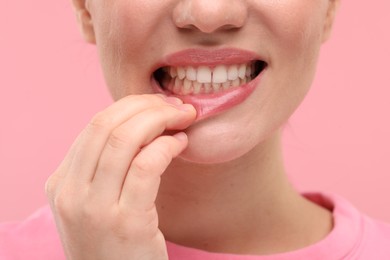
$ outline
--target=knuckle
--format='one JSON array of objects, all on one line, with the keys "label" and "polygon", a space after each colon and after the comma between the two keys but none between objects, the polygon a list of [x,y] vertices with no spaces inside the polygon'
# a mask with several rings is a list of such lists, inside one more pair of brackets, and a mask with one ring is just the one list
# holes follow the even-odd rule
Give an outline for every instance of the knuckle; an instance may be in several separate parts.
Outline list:
[{"label": "knuckle", "polygon": [[130,143],[129,133],[125,132],[126,131],[119,129],[115,129],[111,134],[108,140],[108,145],[115,149],[120,148],[122,148],[126,146]]},{"label": "knuckle", "polygon": [[136,173],[142,173],[137,175],[140,176],[144,176],[141,174],[147,173],[152,171],[154,167],[153,168],[153,163],[151,159],[149,158],[137,158],[133,160],[132,166]]},{"label": "knuckle", "polygon": [[51,176],[46,180],[45,185],[45,192],[46,196],[51,197],[54,193],[56,184],[55,186],[55,184],[53,178],[53,176]]},{"label": "knuckle", "polygon": [[154,149],[156,150],[150,158],[151,161],[157,162],[160,164],[167,165],[171,162],[172,158],[172,155],[170,150],[168,146],[166,145],[162,146],[160,146]]},{"label": "knuckle", "polygon": [[62,217],[64,219],[70,219],[70,216],[73,214],[69,213],[72,211],[71,207],[71,203],[69,203],[69,200],[62,194],[64,193],[60,193],[60,194],[54,197],[53,201],[53,205],[58,215]]},{"label": "knuckle", "polygon": [[159,148],[155,148],[153,149],[153,153],[148,154],[144,153],[141,157],[137,157],[133,162],[133,167],[135,168],[136,172],[143,173],[150,173],[155,171],[159,171],[162,165],[163,167],[168,166],[172,159],[172,156],[168,148],[160,147]]},{"label": "knuckle", "polygon": [[82,192],[76,191],[67,185],[63,185],[59,191],[53,196],[52,200],[51,205],[55,212],[60,218],[61,220],[72,224],[74,220],[78,218],[80,210],[79,211],[80,205],[85,204],[81,201],[85,200],[83,198]]},{"label": "knuckle", "polygon": [[90,120],[90,121],[87,128],[92,132],[99,131],[105,131],[107,130],[109,125],[111,125],[113,120],[111,117],[107,117],[103,111],[99,112]]},{"label": "knuckle", "polygon": [[47,180],[45,181],[44,188],[46,196],[50,199],[54,198],[55,194],[59,191],[57,191],[61,181],[62,181],[62,179],[60,175],[60,171],[59,173],[58,170],[56,172],[49,176]]},{"label": "knuckle", "polygon": [[97,228],[104,228],[106,225],[106,214],[103,214],[101,207],[98,206],[91,203],[78,203],[67,194],[62,192],[57,196],[55,197],[53,203],[56,214],[58,215],[62,222],[67,223],[70,225],[81,225],[87,230],[93,230]]}]

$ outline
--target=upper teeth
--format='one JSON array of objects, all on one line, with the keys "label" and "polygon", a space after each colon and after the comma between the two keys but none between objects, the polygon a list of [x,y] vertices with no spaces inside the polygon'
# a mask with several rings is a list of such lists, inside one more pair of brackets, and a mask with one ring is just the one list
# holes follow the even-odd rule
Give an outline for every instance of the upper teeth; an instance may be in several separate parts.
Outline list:
[{"label": "upper teeth", "polygon": [[247,64],[233,65],[216,65],[213,69],[207,66],[200,66],[196,68],[191,66],[183,67],[169,67],[169,69],[166,69],[172,78],[178,78],[182,80],[188,79],[186,80],[202,83],[224,83],[230,81],[234,81],[238,79],[244,79],[252,74],[253,70],[253,66],[252,62]]}]

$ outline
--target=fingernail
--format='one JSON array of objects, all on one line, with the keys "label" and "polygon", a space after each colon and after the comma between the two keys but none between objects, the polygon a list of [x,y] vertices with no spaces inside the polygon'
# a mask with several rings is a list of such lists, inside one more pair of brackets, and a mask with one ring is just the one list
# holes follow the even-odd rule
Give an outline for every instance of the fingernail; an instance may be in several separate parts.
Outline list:
[{"label": "fingernail", "polygon": [[188,111],[193,111],[194,109],[193,105],[189,104],[182,104],[177,106],[179,110],[190,112]]},{"label": "fingernail", "polygon": [[167,95],[158,93],[159,94],[155,94],[155,95],[160,97],[164,99],[168,96]]},{"label": "fingernail", "polygon": [[176,133],[176,134],[172,136],[174,137],[180,141],[186,141],[188,138],[185,132],[178,132],[180,133]]}]

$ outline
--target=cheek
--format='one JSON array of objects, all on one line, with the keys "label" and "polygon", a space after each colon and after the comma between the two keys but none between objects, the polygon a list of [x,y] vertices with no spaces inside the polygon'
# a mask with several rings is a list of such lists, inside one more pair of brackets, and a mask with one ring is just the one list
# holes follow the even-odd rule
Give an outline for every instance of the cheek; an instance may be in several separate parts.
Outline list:
[{"label": "cheek", "polygon": [[295,61],[302,61],[307,62],[317,57],[317,53],[321,44],[321,37],[325,14],[325,0],[289,0],[287,1],[275,1],[267,6],[268,10],[263,10],[264,17],[263,18],[269,31],[269,34],[275,47],[278,52],[282,58],[274,59],[281,61],[286,60],[286,58],[292,59]]},{"label": "cheek", "polygon": [[[263,35],[261,40],[268,48],[270,59],[270,68],[275,68],[278,72],[280,77],[286,77],[293,78],[299,75],[302,79],[306,75],[313,74],[321,43],[321,38],[326,8],[326,4],[328,0],[264,0],[252,0],[253,10],[253,16],[256,18]],[[281,86],[286,84],[276,84],[274,85]],[[281,83],[282,79],[278,79],[278,83]]]},{"label": "cheek", "polygon": [[105,79],[112,95],[116,100],[130,93],[135,94],[143,93],[150,87],[145,85],[146,81],[150,75],[147,74],[150,68],[150,63],[153,56],[157,54],[156,46],[158,46],[157,38],[162,36],[158,36],[158,25],[161,20],[160,16],[165,14],[161,1],[127,0],[119,0],[115,1],[107,1],[106,6],[102,5],[97,13],[97,20],[96,31],[97,45]]},{"label": "cheek", "polygon": [[99,22],[98,29],[101,33],[101,40],[105,39],[110,42],[113,41],[120,43],[125,43],[133,47],[142,47],[146,40],[152,35],[153,31],[161,20],[161,16],[166,16],[167,11],[162,1],[128,0],[118,0],[114,1],[110,1],[106,5],[100,6],[98,13],[97,21]]},{"label": "cheek", "polygon": [[[144,49],[148,38],[152,35],[154,26],[156,22],[156,11],[152,8],[147,8],[147,6],[140,1],[118,1],[115,5],[113,14],[110,18],[111,22],[110,31],[112,37],[111,41],[115,41],[120,46],[117,46],[121,51],[133,56],[137,56],[130,50],[140,50]],[[147,0],[142,2],[148,2]]]},{"label": "cheek", "polygon": [[[264,95],[267,98],[268,110],[273,111],[273,115],[280,114],[280,118],[284,120],[293,112],[303,99],[309,89],[314,77],[319,52],[321,44],[321,38],[326,9],[326,1],[320,0],[288,0],[284,1],[275,1],[263,8],[268,8],[267,10],[263,10],[262,14],[268,14],[262,17],[264,24],[266,24],[270,40],[268,43],[272,43],[270,53],[270,74],[267,80],[269,80]],[[283,103],[283,109],[279,106]]]}]

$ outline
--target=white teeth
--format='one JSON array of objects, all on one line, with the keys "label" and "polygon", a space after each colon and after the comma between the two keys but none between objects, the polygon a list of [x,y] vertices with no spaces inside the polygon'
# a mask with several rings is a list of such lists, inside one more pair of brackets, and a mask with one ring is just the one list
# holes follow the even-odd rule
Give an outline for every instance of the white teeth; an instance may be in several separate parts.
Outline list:
[{"label": "white teeth", "polygon": [[177,71],[175,67],[170,67],[169,73],[172,78],[175,78],[177,75]]},{"label": "white teeth", "polygon": [[184,81],[182,90],[183,92],[182,94],[186,95],[190,93],[191,93],[192,82],[190,80],[186,79]]},{"label": "white teeth", "polygon": [[231,66],[230,66],[227,73],[228,75],[228,80],[233,80],[237,79],[238,75],[238,67],[235,65]]},{"label": "white teeth", "polygon": [[246,64],[242,64],[238,69],[238,77],[242,79],[245,78],[246,70]]},{"label": "white teeth", "polygon": [[209,67],[205,66],[201,66],[198,68],[197,75],[197,81],[201,83],[211,83],[211,71]]},{"label": "white teeth", "polygon": [[227,71],[226,66],[223,65],[219,65],[215,67],[212,74],[212,82],[215,83],[222,83],[227,81]]},{"label": "white teeth", "polygon": [[221,84],[219,83],[214,83],[212,84],[213,90],[214,92],[218,92],[220,90],[221,86]]},{"label": "white teeth", "polygon": [[186,71],[186,76],[188,80],[195,81],[197,79],[197,75],[196,70],[192,67],[188,67]]},{"label": "white teeth", "polygon": [[162,83],[169,90],[176,94],[182,95],[186,95],[209,94],[227,90],[244,85],[252,80],[252,74],[255,70],[255,66],[253,62],[245,64],[227,65],[216,65],[213,69],[207,66],[202,66],[196,67],[192,66],[182,67],[167,67],[163,68],[164,72],[169,74],[171,78],[170,82]]},{"label": "white teeth", "polygon": [[203,84],[196,81],[194,81],[193,84],[194,91],[192,92],[195,94],[199,94],[201,90],[202,85]]},{"label": "white teeth", "polygon": [[223,83],[229,81],[233,81],[238,78],[243,79],[247,77],[251,76],[254,66],[253,64],[243,64],[239,65],[232,65],[228,66],[224,65],[220,65],[216,66],[213,70],[207,66],[201,66],[197,68],[191,66],[185,67],[171,67],[167,70],[172,78],[176,78],[177,77],[182,80],[185,78],[191,81],[196,81],[200,83]]},{"label": "white teeth", "polygon": [[177,72],[179,79],[184,79],[186,75],[185,69],[182,67],[178,67],[177,70]]},{"label": "white teeth", "polygon": [[212,87],[210,83],[205,83],[204,86],[205,92],[206,94],[211,92],[212,91]]},{"label": "white teeth", "polygon": [[246,69],[245,76],[248,77],[250,76],[252,71],[251,66],[247,66]]},{"label": "white teeth", "polygon": [[228,82],[228,81],[224,83],[223,82],[222,86],[224,90],[226,90],[230,88],[231,84],[231,82]]},{"label": "white teeth", "polygon": [[182,82],[177,76],[175,79],[173,90],[174,93],[178,93],[180,91]]},{"label": "white teeth", "polygon": [[232,86],[236,87],[240,85],[240,79],[237,78],[237,79],[232,82]]}]

